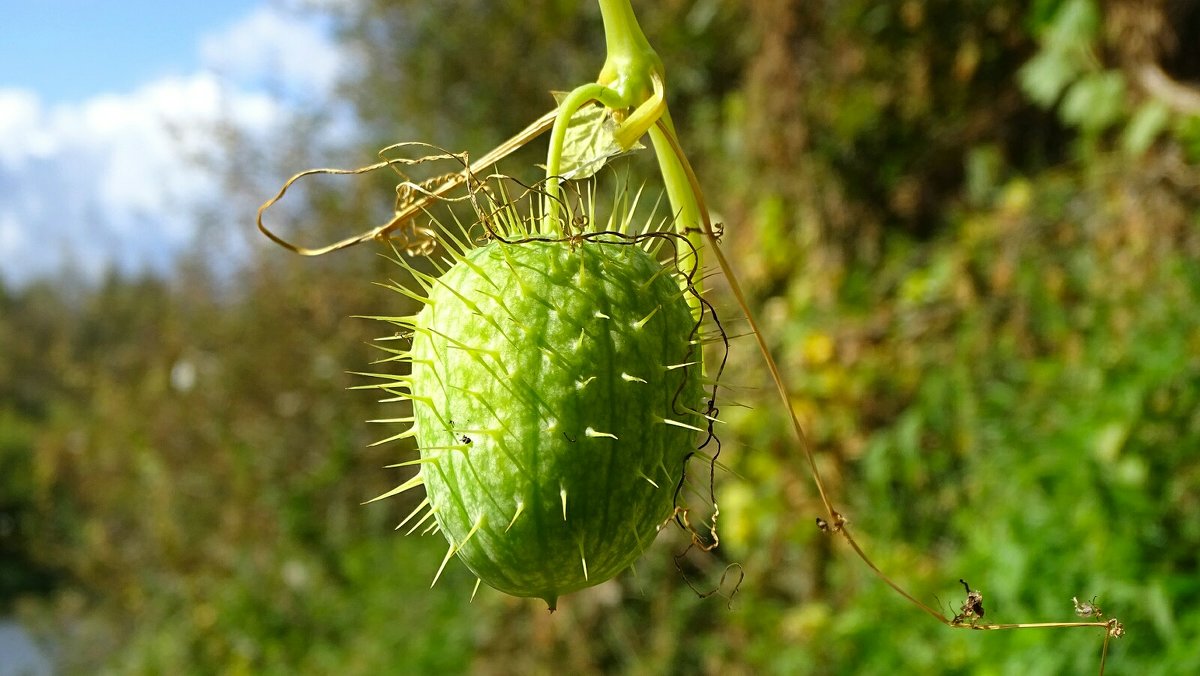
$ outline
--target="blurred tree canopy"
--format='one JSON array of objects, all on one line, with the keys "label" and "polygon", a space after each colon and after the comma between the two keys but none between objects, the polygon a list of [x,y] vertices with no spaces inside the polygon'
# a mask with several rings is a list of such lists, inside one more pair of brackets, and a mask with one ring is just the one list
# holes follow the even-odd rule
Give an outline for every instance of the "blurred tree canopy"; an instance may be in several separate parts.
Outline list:
[{"label": "blurred tree canopy", "polygon": [[[1073,621],[1071,597],[1093,598],[1128,630],[1111,648],[1110,667],[1124,673],[1200,673],[1200,560],[1200,52],[1200,6],[1181,0],[634,1],[645,31],[664,59],[675,122],[726,233],[724,242],[793,389],[793,400],[835,496],[876,562],[924,600],[955,613],[963,578],[984,591],[988,620]],[[453,564],[436,589],[427,588],[445,547],[433,538],[402,538],[390,530],[409,509],[403,501],[358,504],[394,486],[399,474],[379,467],[409,458],[411,448],[367,445],[381,434],[360,421],[385,416],[366,394],[344,392],[370,360],[376,327],[350,315],[404,312],[394,295],[371,285],[393,274],[389,263],[365,249],[313,261],[262,244],[242,269],[214,273],[211,248],[200,245],[170,279],[113,275],[95,287],[58,279],[0,293],[0,601],[40,631],[65,672],[169,673],[1088,673],[1097,669],[1101,630],[974,632],[945,630],[894,595],[840,544],[812,526],[821,508],[753,343],[733,342],[720,481],[722,548],[674,564],[687,539],[667,530],[634,574],[565,599],[559,613],[483,590],[468,606],[472,578]],[[333,5],[339,39],[360,64],[341,87],[363,130],[364,148],[346,149],[348,165],[397,140],[418,139],[479,155],[554,105],[549,93],[593,78],[604,57],[597,7],[569,0],[363,0]],[[304,127],[279,147],[250,147],[233,129],[216,136],[239,160],[219,170],[247,219],[213,228],[249,230],[254,207],[305,162]],[[304,216],[305,238],[368,228],[393,196],[385,180],[306,192],[287,214]],[[691,590],[715,586],[728,562],[738,562],[747,575],[731,605]],[[716,281],[712,296],[727,319],[737,310]],[[541,145],[517,159],[540,162]]]}]

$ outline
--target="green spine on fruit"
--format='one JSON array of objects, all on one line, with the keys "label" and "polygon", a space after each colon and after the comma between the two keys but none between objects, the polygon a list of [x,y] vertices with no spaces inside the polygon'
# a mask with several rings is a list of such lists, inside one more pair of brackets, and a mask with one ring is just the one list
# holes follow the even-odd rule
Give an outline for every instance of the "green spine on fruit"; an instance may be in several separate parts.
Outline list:
[{"label": "green spine on fruit", "polygon": [[425,278],[426,305],[412,320],[411,374],[406,389],[413,406],[413,435],[421,450],[421,471],[410,485],[425,484],[427,505],[450,544],[447,561],[455,554],[486,584],[511,595],[544,598],[552,609],[558,596],[606,581],[634,563],[673,513],[676,488],[704,419],[695,319],[676,275],[639,246],[618,238],[592,237],[584,241],[494,241],[456,256],[456,262],[440,279]]}]

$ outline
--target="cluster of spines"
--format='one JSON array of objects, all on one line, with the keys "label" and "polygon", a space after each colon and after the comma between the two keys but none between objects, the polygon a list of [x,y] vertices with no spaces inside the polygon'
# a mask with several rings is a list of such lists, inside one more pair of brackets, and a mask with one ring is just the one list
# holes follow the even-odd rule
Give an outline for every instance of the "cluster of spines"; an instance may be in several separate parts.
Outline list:
[{"label": "cluster of spines", "polygon": [[[522,326],[505,303],[499,287],[468,254],[472,236],[456,216],[457,235],[448,228],[439,228],[439,238],[448,257],[428,259],[440,274],[436,276],[418,269],[397,253],[393,260],[409,273],[421,292],[394,281],[382,283],[383,287],[401,294],[424,306],[434,304],[433,291],[438,285],[446,289],[488,321],[497,332],[514,345],[526,344],[513,337],[494,318],[481,311],[474,302],[443,281],[441,275],[456,264],[465,265],[492,287],[492,291],[477,288],[476,292],[488,298],[513,319],[517,327]],[[587,222],[597,232],[617,233],[655,255],[664,239],[646,236],[666,223],[647,219],[640,232],[631,233],[631,218],[642,195],[641,189],[625,204],[623,192],[603,228],[596,228],[594,194],[589,190],[587,197]],[[517,242],[542,239],[511,203],[502,202],[482,221],[489,224],[490,235]],[[381,379],[379,383],[357,386],[351,389],[379,389],[389,394],[381,402],[406,401],[423,404],[440,417],[432,400],[412,390],[412,375],[358,373]],[[406,533],[410,535],[423,527],[421,535],[438,532],[437,506],[426,496],[397,526],[397,531],[412,523]],[[505,369],[499,355],[491,350],[464,344],[449,336],[437,334],[493,373],[498,383],[505,381],[493,368]],[[364,317],[389,323],[401,328],[396,334],[377,339],[383,341],[411,339],[414,332],[435,333],[433,329],[421,326],[415,314],[404,316],[372,316]],[[485,515],[481,513],[460,543],[452,540],[430,586],[436,584],[450,559],[485,525]],[[408,429],[375,442],[372,446],[413,438],[417,433],[414,416],[370,421],[370,422],[411,425]],[[373,363],[421,363],[410,350],[375,345],[389,355]],[[417,474],[395,488],[367,502],[372,502],[395,496],[424,485],[424,477],[420,469]],[[681,275],[672,266],[664,265],[640,286],[644,291],[662,275]],[[469,453],[473,444],[464,437],[464,443],[422,449]],[[659,416],[657,422],[697,432],[705,432],[703,428],[685,422]],[[388,466],[393,468],[436,463],[442,456],[430,455],[415,460]],[[524,512],[526,506],[518,498],[512,517],[504,527],[504,533],[511,529]],[[587,427],[584,433],[587,437],[617,439],[616,434]],[[519,286],[525,286],[518,268],[501,248],[502,254]],[[548,346],[542,346],[545,357],[563,366],[566,359]],[[662,308],[658,306],[632,325],[635,330],[644,327]],[[503,429],[455,430],[476,435],[497,435],[505,433]],[[589,573],[583,543],[579,541],[579,562],[586,580]],[[623,371],[619,376],[627,383],[647,383],[646,379]],[[568,519],[568,496],[565,488],[560,489],[563,520]],[[642,469],[637,475],[655,489],[663,487]],[[671,483],[677,479],[663,464],[656,471]],[[662,366],[666,370],[674,370],[698,365],[697,361]],[[689,413],[719,422],[702,411],[682,406]],[[697,332],[693,345],[712,341]],[[467,390],[467,394],[488,405],[481,394]],[[605,313],[595,312],[597,320],[611,320]],[[578,386],[584,388],[593,378],[580,379]],[[555,419],[547,418],[547,426],[552,428]],[[477,578],[472,598],[481,583]],[[634,534],[640,543],[642,537],[635,529]],[[535,214],[534,223],[542,217]],[[580,275],[586,274],[581,264]],[[441,421],[450,429],[449,421]]]}]

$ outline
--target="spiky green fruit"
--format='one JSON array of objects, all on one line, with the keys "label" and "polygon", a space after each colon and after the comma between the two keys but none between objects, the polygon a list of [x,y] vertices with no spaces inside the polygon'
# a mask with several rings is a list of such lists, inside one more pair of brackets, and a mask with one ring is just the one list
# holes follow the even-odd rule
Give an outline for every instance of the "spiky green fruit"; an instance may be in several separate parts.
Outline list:
[{"label": "spiky green fruit", "polygon": [[672,513],[676,486],[703,419],[696,411],[702,403],[693,316],[675,275],[637,245],[595,241],[572,244],[565,242],[491,243],[467,252],[429,288],[428,302],[413,324],[411,392],[417,440],[423,457],[420,475],[436,520],[456,555],[486,584],[512,595],[544,598],[553,609],[558,596],[605,581],[634,563]]}]

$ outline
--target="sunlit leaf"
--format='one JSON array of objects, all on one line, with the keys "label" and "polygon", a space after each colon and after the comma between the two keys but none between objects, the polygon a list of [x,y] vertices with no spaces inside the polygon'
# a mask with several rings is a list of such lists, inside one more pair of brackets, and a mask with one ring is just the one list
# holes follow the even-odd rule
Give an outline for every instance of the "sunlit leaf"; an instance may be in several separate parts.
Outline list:
[{"label": "sunlit leaf", "polygon": [[1123,112],[1126,90],[1125,80],[1121,73],[1114,71],[1107,71],[1087,75],[1071,85],[1064,96],[1060,113],[1064,122],[1077,126],[1086,131],[1094,132],[1101,131],[1115,123]]},{"label": "sunlit leaf", "polygon": [[1167,125],[1169,121],[1169,110],[1161,101],[1151,100],[1141,105],[1134,114],[1129,123],[1122,139],[1122,145],[1126,152],[1133,155],[1139,155],[1146,151]]},{"label": "sunlit leaf", "polygon": [[1078,66],[1068,54],[1058,50],[1047,50],[1039,53],[1024,65],[1018,73],[1018,78],[1022,89],[1031,100],[1044,107],[1049,107],[1056,101],[1066,87],[1078,74]]},{"label": "sunlit leaf", "polygon": [[[581,180],[591,177],[602,168],[611,159],[643,148],[642,144],[636,144],[628,149],[623,149],[613,136],[617,125],[608,109],[598,105],[584,106],[572,116],[566,132],[559,174],[566,179]],[[556,97],[561,99],[561,94],[556,93]]]}]

